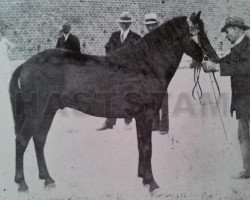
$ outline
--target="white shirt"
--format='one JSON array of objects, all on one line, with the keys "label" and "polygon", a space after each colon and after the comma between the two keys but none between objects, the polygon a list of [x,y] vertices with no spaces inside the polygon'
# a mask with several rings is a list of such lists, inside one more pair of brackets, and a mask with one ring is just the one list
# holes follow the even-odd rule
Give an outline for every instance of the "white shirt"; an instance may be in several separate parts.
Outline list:
[{"label": "white shirt", "polygon": [[235,45],[239,44],[243,39],[245,36],[245,34],[242,35],[242,36],[238,38],[234,44]]},{"label": "white shirt", "polygon": [[[127,29],[126,31],[123,31],[121,28],[121,33],[120,38],[121,36],[121,42],[122,42],[125,40],[128,35],[128,34],[130,30],[131,29]],[[122,40],[122,34],[123,36],[123,41]]]},{"label": "white shirt", "polygon": [[66,34],[62,34],[64,35],[65,42],[66,42],[68,38],[70,33]]}]

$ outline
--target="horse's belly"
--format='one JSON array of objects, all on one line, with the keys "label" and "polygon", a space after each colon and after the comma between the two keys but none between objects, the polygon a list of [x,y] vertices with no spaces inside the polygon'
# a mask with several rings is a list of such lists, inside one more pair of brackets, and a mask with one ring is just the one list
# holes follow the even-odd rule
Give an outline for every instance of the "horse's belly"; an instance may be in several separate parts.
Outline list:
[{"label": "horse's belly", "polygon": [[74,108],[83,112],[94,116],[105,117],[123,118],[126,117],[133,117],[149,109],[153,110],[157,110],[160,106],[160,99],[157,99],[149,95],[143,95],[140,93],[133,92],[120,94],[116,93],[110,93],[100,93],[99,94],[95,93],[89,94],[81,93],[77,93],[72,96],[68,102],[66,106]]}]

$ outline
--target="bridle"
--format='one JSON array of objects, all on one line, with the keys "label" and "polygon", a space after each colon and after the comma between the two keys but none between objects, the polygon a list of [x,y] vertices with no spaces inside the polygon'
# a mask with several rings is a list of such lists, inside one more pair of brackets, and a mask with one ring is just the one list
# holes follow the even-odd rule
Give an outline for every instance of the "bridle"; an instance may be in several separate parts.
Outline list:
[{"label": "bridle", "polygon": [[[193,61],[193,63],[189,67],[194,69],[194,82],[195,84],[192,91],[192,95],[195,100],[196,100],[195,95],[194,97],[195,90],[198,86],[197,96],[198,95],[201,106],[202,106],[201,100],[202,96],[202,91],[199,80],[201,68],[202,65],[199,63],[195,63],[195,61]],[[219,85],[217,80],[215,76],[215,72],[212,72],[212,75],[209,72],[210,81],[212,88],[215,101],[219,114],[222,125],[227,142],[228,140],[227,135],[225,127],[221,113],[219,105],[218,98],[216,97],[216,93],[214,88],[213,81],[214,79],[214,81],[218,90],[219,98],[221,97],[221,93]],[[202,48],[201,44],[198,39],[198,44],[201,48],[203,53],[203,60],[208,60],[210,55],[208,50],[206,48]],[[187,20],[187,21],[191,30],[195,27],[188,17]],[[216,53],[215,51],[216,56],[218,57]],[[210,59],[212,60],[212,56]],[[212,78],[213,75],[213,80],[212,79]]]},{"label": "bridle", "polygon": [[[201,64],[198,63],[194,61],[193,62],[190,66],[191,69],[194,69],[194,78],[193,76],[194,82],[194,86],[192,90],[192,97],[196,100],[197,100],[195,97],[195,91],[197,91],[197,93],[199,101],[201,100],[202,96],[202,89],[200,84],[200,80]],[[195,31],[197,28],[197,24],[193,24],[191,20],[188,18],[187,17],[187,22],[189,26],[190,34],[194,36],[192,33],[194,31],[197,35],[197,31]],[[217,80],[215,76],[215,72],[212,72],[212,77],[211,77],[211,73],[210,75],[209,73],[210,77],[211,84],[213,82],[212,79],[213,76],[213,79],[216,85],[216,87],[218,91],[219,97],[221,96],[221,93],[219,85]],[[202,48],[200,43],[198,39],[198,44],[201,48],[203,52],[203,60],[205,60],[205,61],[209,59],[205,51],[204,53],[204,49]],[[215,93],[214,89],[213,87],[213,92]],[[195,89],[198,88],[198,90]]]}]

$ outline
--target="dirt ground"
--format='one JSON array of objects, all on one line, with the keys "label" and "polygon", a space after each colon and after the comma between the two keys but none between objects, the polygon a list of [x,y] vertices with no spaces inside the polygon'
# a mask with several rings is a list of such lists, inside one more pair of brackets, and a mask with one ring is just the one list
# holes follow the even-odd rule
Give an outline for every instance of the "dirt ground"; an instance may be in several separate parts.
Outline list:
[{"label": "dirt ground", "polygon": [[[30,192],[22,194],[17,192],[17,186],[14,182],[15,164],[15,137],[13,129],[13,125],[7,91],[7,87],[9,76],[2,77],[1,90],[0,134],[1,138],[0,153],[0,200],[93,200],[144,200],[148,199],[191,200],[245,200],[250,199],[250,180],[238,180],[231,178],[242,169],[242,162],[237,139],[237,121],[229,115],[230,97],[230,83],[229,78],[222,78],[217,74],[218,79],[222,94],[219,105],[226,133],[223,129],[223,125],[215,101],[210,76],[202,72],[200,79],[202,88],[205,95],[201,103],[192,99],[191,92],[194,84],[193,79],[193,71],[188,68],[188,61],[184,60],[181,65],[187,68],[178,70],[169,87],[170,130],[168,135],[160,135],[157,131],[153,132],[153,153],[152,162],[155,179],[160,188],[151,195],[141,182],[141,178],[137,178],[137,171],[138,155],[136,137],[135,121],[132,122],[133,129],[129,131],[124,130],[124,123],[122,119],[118,120],[114,129],[101,132],[95,131],[104,123],[104,118],[98,118],[79,113],[71,109],[59,110],[56,116],[49,133],[45,149],[46,160],[51,176],[56,180],[56,187],[50,190],[44,189],[43,182],[38,179],[38,172],[33,143],[29,144],[25,154],[24,165],[26,179]],[[4,65],[12,71],[21,61],[16,61]]]}]

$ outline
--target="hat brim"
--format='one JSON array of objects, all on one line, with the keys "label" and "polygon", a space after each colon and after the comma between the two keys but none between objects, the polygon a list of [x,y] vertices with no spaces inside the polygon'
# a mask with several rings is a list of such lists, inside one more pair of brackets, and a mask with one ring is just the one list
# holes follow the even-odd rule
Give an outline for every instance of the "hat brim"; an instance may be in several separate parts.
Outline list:
[{"label": "hat brim", "polygon": [[147,22],[143,22],[144,25],[153,24],[158,24],[160,22],[158,21],[149,21]]},{"label": "hat brim", "polygon": [[226,32],[226,29],[229,27],[238,27],[244,30],[246,30],[250,29],[250,27],[245,25],[241,25],[227,24],[229,25],[225,25],[221,30],[221,32]]},{"label": "hat brim", "polygon": [[132,20],[123,20],[120,19],[116,20],[116,22],[121,23],[131,23],[135,21],[131,19]]}]

